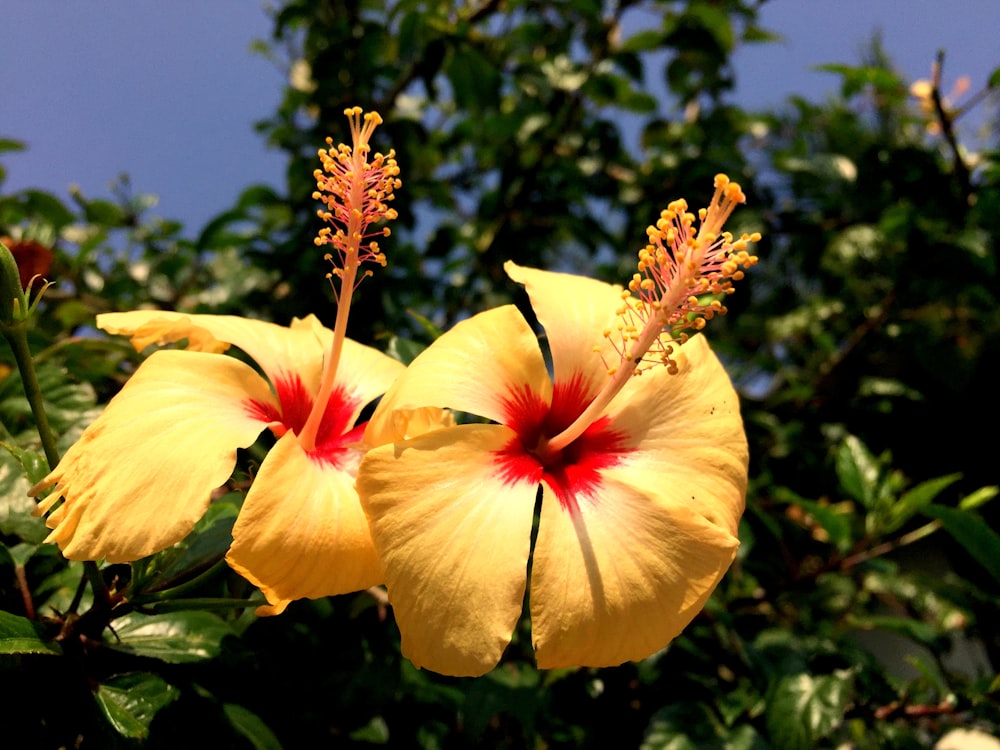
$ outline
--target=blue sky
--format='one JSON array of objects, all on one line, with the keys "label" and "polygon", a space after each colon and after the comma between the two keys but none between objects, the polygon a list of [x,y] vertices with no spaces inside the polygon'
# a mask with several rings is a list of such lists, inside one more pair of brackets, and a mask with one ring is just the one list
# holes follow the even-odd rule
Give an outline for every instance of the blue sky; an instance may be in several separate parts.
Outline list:
[{"label": "blue sky", "polygon": [[[58,0],[5,0],[0,35],[0,136],[27,142],[29,151],[3,156],[9,177],[0,189],[8,192],[32,186],[66,197],[69,184],[79,184],[86,195],[106,197],[117,174],[127,171],[137,192],[159,194],[155,214],[184,221],[190,234],[232,203],[244,186],[259,182],[282,185],[284,161],[280,153],[269,151],[252,129],[253,122],[270,114],[279,100],[284,74],[250,49],[251,40],[269,37],[272,23],[256,0],[199,0],[93,2]],[[945,87],[960,74],[970,75],[976,89],[1000,63],[1000,0],[960,0],[947,13],[939,0],[770,0],[762,8],[762,25],[782,35],[785,41],[746,48],[737,52],[738,103],[751,107],[779,106],[792,92],[815,98],[835,90],[839,79],[811,68],[825,62],[856,63],[875,29],[882,30],[885,47],[907,78],[927,77],[937,49],[946,49]]]}]

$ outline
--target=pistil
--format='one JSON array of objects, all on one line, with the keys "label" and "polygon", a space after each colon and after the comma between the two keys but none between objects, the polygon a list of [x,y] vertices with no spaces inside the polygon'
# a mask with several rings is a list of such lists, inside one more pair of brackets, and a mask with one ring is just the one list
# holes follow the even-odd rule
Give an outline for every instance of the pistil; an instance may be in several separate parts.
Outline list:
[{"label": "pistil", "polygon": [[[369,227],[376,222],[395,219],[398,213],[386,205],[394,198],[394,190],[400,188],[399,169],[392,150],[386,155],[377,153],[368,161],[370,151],[369,138],[382,119],[375,111],[363,115],[360,106],[345,110],[351,126],[352,147],[341,144],[335,149],[322,149],[318,152],[324,168],[314,171],[318,187],[312,197],[325,203],[327,209],[316,212],[320,218],[339,228],[322,227],[315,240],[317,246],[332,245],[338,250],[338,258],[329,253],[324,257],[334,265],[327,277],[336,294],[337,312],[330,349],[325,359],[320,386],[305,424],[297,438],[307,452],[315,449],[318,432],[333,388],[346,334],[350,306],[353,294],[359,283],[373,272],[367,271],[359,276],[360,265],[368,260],[385,267],[386,259],[373,237],[391,235],[388,226],[369,233]],[[326,141],[332,147],[332,138]]]},{"label": "pistil", "polygon": [[647,229],[648,243],[639,253],[638,271],[622,294],[623,303],[617,312],[620,325],[603,333],[619,356],[619,362],[608,369],[610,378],[581,414],[565,430],[550,438],[542,438],[534,453],[543,461],[551,459],[583,434],[599,417],[631,378],[660,363],[673,375],[680,370],[673,358],[674,350],[688,340],[691,333],[699,331],[717,314],[725,314],[726,309],[721,300],[735,291],[731,282],[742,279],[744,269],[756,264],[757,258],[746,251],[748,243],[760,241],[760,234],[745,234],[738,239],[721,229],[736,207],[747,200],[740,187],[723,174],[715,177],[715,192],[709,207],[698,212],[699,227],[696,234],[692,230],[695,220],[683,200],[675,201],[662,213],[658,222]]}]

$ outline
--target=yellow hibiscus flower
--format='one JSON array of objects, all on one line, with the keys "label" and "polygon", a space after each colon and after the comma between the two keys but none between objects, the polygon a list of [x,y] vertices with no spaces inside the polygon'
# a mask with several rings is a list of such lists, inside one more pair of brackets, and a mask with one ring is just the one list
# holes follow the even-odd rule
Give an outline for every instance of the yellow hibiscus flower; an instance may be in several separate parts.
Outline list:
[{"label": "yellow hibiscus flower", "polygon": [[[744,250],[752,235],[736,240],[720,227],[743,195],[738,186],[720,176],[711,208],[702,212],[699,233],[683,201],[674,203],[651,230],[630,292],[595,280],[506,264],[509,277],[523,285],[545,334],[552,373],[534,331],[513,305],[486,311],[458,324],[417,357],[380,402],[366,431],[365,442],[375,447],[362,460],[357,487],[386,576],[388,592],[401,633],[403,653],[416,665],[449,675],[482,675],[497,664],[521,615],[529,568],[531,631],[538,667],[607,666],[647,657],[676,637],[702,607],[735,557],[746,489],[748,452],[736,391],[700,331],[705,319],[726,311],[718,300],[756,259]],[[398,411],[429,404],[485,417],[495,424],[464,424],[383,445]],[[537,540],[530,541],[537,512]]]},{"label": "yellow hibiscus flower", "polygon": [[[230,479],[239,449],[249,447],[266,428],[277,438],[258,470],[234,526],[228,564],[262,590],[270,605],[257,610],[261,615],[282,612],[290,601],[356,591],[381,583],[382,573],[354,486],[363,424],[356,423],[363,408],[383,393],[405,367],[387,355],[345,338],[348,310],[362,261],[386,262],[373,236],[388,236],[388,228],[369,231],[370,225],[396,216],[387,206],[400,182],[393,154],[370,156],[368,140],[380,117],[348,109],[354,145],[319,151],[324,169],[316,171],[318,189],[314,196],[326,205],[318,216],[340,228],[320,230],[316,245],[332,245],[339,253],[329,278],[340,283],[337,320],[332,332],[311,315],[286,327],[246,318],[151,311],[98,315],[97,326],[110,333],[128,335],[137,349],[187,340],[187,349],[162,350],[150,355],[47,477],[30,490],[33,496],[52,488],[36,509],[52,530],[47,540],[58,544],[68,559],[130,562],[166,548],[186,536],[206,510],[213,491]],[[256,362],[260,371],[223,353],[232,344]]]}]

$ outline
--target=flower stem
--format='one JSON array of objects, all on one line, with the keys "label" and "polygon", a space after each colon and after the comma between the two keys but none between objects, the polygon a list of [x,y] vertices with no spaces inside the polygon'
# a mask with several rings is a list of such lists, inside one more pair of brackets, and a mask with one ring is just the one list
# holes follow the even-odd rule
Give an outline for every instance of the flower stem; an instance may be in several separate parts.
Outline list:
[{"label": "flower stem", "polygon": [[25,394],[31,409],[50,471],[58,464],[60,458],[54,437],[48,421],[44,406],[42,393],[37,379],[27,338],[26,326],[22,323],[3,327],[3,334],[11,348],[18,366]]}]

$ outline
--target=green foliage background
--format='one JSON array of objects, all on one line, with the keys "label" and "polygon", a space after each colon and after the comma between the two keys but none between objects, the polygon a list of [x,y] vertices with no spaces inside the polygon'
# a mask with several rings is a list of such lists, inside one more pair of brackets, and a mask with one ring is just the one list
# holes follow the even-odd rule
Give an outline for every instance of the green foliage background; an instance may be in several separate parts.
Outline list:
[{"label": "green foliage background", "polygon": [[274,34],[259,51],[308,75],[257,128],[289,157],[286,190],[252,186],[224,213],[197,231],[146,214],[151,201],[120,184],[112,201],[75,195],[70,206],[39,191],[4,192],[0,165],[0,234],[54,248],[53,281],[28,332],[51,423],[64,451],[139,362],[127,342],[93,336],[94,314],[146,305],[206,313],[254,314],[282,322],[313,311],[330,325],[334,312],[312,239],[317,230],[311,173],[326,135],[343,140],[343,108],[357,104],[384,115],[375,146],[396,149],[404,182],[386,270],[360,288],[350,334],[406,358],[463,316],[519,297],[501,270],[505,260],[621,281],[629,275],[646,226],[673,197],[703,204],[720,170],[742,183],[749,199],[729,230],[762,232],[761,261],[708,334],[741,391],[753,460],[740,557],[705,610],[666,651],[617,669],[535,670],[525,621],[500,668],[478,680],[445,678],[415,669],[401,657],[392,612],[367,593],[295,604],[280,618],[254,619],[250,588],[221,562],[247,477],[239,475],[186,542],[131,566],[104,566],[98,577],[114,596],[95,600],[81,564],[66,562],[51,544],[24,491],[47,471],[11,352],[0,350],[0,422],[0,701],[3,747],[155,747],[272,748],[393,746],[439,748],[468,746],[702,748],[927,747],[956,726],[1000,734],[1000,551],[995,496],[1000,333],[997,269],[1000,179],[996,125],[999,73],[973,84],[972,115],[991,124],[979,138],[953,128],[965,110],[923,113],[877,42],[863,61],[830,61],[842,84],[840,96],[820,103],[794,97],[778,112],[749,112],[731,104],[736,46],[774,43],[749,0],[645,2],[659,20],[634,33],[622,31],[633,4],[580,0],[459,3],[287,0],[274,11]]}]

